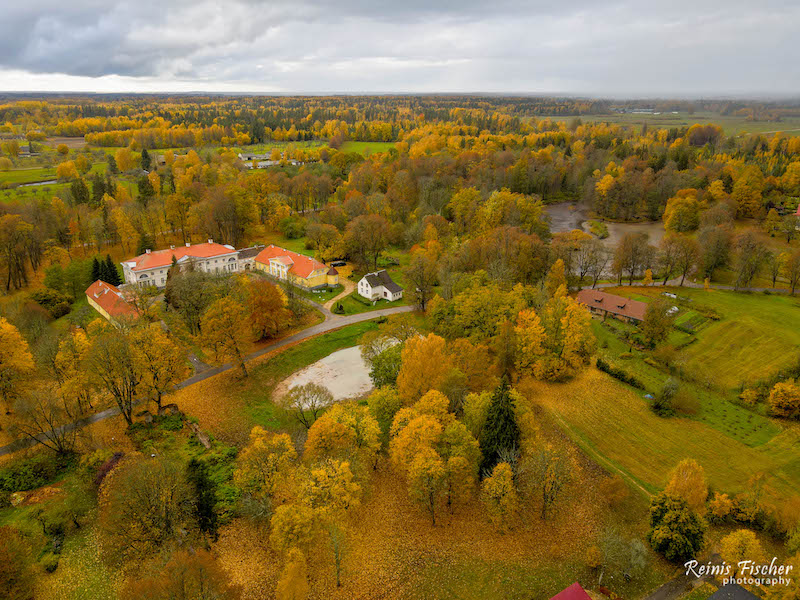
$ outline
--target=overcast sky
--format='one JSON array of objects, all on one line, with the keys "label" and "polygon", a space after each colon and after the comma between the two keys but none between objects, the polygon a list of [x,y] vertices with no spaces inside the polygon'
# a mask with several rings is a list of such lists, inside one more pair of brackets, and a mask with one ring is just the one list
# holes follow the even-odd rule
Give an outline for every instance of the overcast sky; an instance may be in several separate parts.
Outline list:
[{"label": "overcast sky", "polygon": [[799,0],[650,0],[605,2],[601,0],[395,0],[390,2],[353,0],[7,0],[0,16],[0,91],[194,91],[312,93],[337,92],[505,92],[558,93],[603,96],[800,96],[800,53],[797,37],[800,26]]}]

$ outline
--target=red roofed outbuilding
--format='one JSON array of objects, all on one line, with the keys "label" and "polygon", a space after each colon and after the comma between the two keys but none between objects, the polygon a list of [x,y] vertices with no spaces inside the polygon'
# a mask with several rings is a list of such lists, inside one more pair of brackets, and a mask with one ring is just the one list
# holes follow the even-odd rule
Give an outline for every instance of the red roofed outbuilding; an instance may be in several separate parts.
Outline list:
[{"label": "red roofed outbuilding", "polygon": [[116,287],[103,281],[99,280],[93,283],[85,292],[90,305],[96,310],[105,318],[111,322],[115,322],[121,318],[136,318],[137,314],[134,308],[125,299],[121,291]]},{"label": "red roofed outbuilding", "polygon": [[599,314],[605,317],[608,313],[621,319],[633,322],[640,322],[644,320],[647,303],[626,298],[597,290],[585,289],[579,292],[577,296],[577,301],[587,306],[592,313]]},{"label": "red roofed outbuilding", "polygon": [[577,581],[567,588],[563,590],[551,598],[550,600],[591,600],[591,598]]}]

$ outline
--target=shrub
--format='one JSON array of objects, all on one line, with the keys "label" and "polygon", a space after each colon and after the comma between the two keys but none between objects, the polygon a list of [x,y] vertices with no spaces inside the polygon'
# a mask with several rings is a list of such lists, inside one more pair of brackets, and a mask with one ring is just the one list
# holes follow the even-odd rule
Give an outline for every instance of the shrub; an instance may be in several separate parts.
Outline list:
[{"label": "shrub", "polygon": [[31,490],[46,485],[55,479],[59,473],[69,465],[69,460],[50,455],[41,454],[11,465],[0,470],[0,491],[10,492]]},{"label": "shrub", "polygon": [[679,391],[679,385],[676,379],[670,378],[663,385],[661,390],[657,393],[654,401],[651,407],[654,412],[662,417],[671,416],[675,414],[674,400]]},{"label": "shrub", "polygon": [[65,294],[53,289],[45,288],[30,293],[30,298],[49,312],[51,316],[55,319],[59,318],[69,313],[71,309],[71,298]]},{"label": "shrub", "polygon": [[633,376],[624,371],[609,364],[602,359],[598,358],[596,363],[598,369],[623,382],[635,388],[644,390],[645,389],[644,385]]},{"label": "shrub", "polygon": [[44,569],[48,573],[52,573],[57,569],[59,562],[59,556],[51,552],[49,552],[42,556],[40,561]]}]

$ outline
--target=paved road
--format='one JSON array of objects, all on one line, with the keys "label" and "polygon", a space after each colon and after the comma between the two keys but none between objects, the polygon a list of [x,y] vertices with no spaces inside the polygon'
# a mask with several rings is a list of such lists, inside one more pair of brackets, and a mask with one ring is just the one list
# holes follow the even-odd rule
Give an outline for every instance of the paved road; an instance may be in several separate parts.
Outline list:
[{"label": "paved road", "polygon": [[[305,329],[295,334],[272,343],[248,355],[244,361],[248,361],[287,346],[296,342],[346,326],[394,314],[414,311],[414,306],[401,306],[346,316],[334,315],[317,303],[309,302],[324,313],[326,318],[324,322]],[[191,377],[176,385],[174,389],[182,389],[236,367],[234,363],[227,363],[221,366],[208,368],[196,373]],[[120,414],[120,410],[116,406],[90,415],[73,423],[63,426],[67,432]],[[29,438],[21,438],[0,448],[0,456],[12,453],[32,446],[39,442]]]}]

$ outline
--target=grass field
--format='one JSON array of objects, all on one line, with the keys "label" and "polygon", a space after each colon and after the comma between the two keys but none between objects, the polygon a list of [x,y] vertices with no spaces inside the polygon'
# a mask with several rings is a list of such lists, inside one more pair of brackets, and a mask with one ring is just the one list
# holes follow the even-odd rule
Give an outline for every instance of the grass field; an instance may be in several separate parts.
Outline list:
[{"label": "grass field", "polygon": [[395,142],[372,142],[352,141],[348,141],[341,145],[340,150],[344,152],[352,152],[359,153],[363,155],[370,153],[384,152],[395,146]]},{"label": "grass field", "polygon": [[42,167],[38,168],[17,169],[6,171],[0,171],[0,184],[24,184],[52,180],[56,179],[56,169],[53,167]]},{"label": "grass field", "polygon": [[655,493],[665,485],[670,470],[681,460],[688,457],[697,460],[704,468],[710,484],[716,489],[732,492],[745,492],[749,479],[756,473],[766,473],[768,487],[785,498],[800,493],[800,457],[792,447],[800,442],[800,436],[795,429],[784,430],[760,447],[751,447],[699,421],[681,418],[663,418],[654,414],[639,393],[594,369],[589,369],[567,384],[549,384],[528,380],[521,383],[520,388],[531,402],[541,405],[576,443],[592,458],[612,472],[619,472],[636,488],[648,493]]},{"label": "grass field", "polygon": [[[728,390],[766,377],[778,370],[796,363],[800,354],[800,300],[789,296],[715,290],[709,291],[687,288],[671,288],[683,299],[682,305],[701,313],[708,308],[719,314],[720,320],[708,320],[697,332],[697,341],[684,349],[685,370],[701,381],[707,381]],[[639,287],[634,291],[622,286],[612,292],[631,297],[636,294],[658,295],[663,289],[656,287],[645,290]]]},{"label": "grass field", "polygon": [[[781,132],[800,131],[800,118],[790,118],[782,122],[762,121],[751,121],[743,117],[721,115],[705,111],[698,111],[691,115],[686,112],[653,114],[646,114],[614,113],[606,115],[583,115],[579,118],[584,122],[602,122],[641,126],[645,122],[649,128],[677,128],[690,126],[694,124],[719,124],[727,135],[735,135],[745,133]],[[564,117],[549,117],[553,120],[565,120]]]}]

